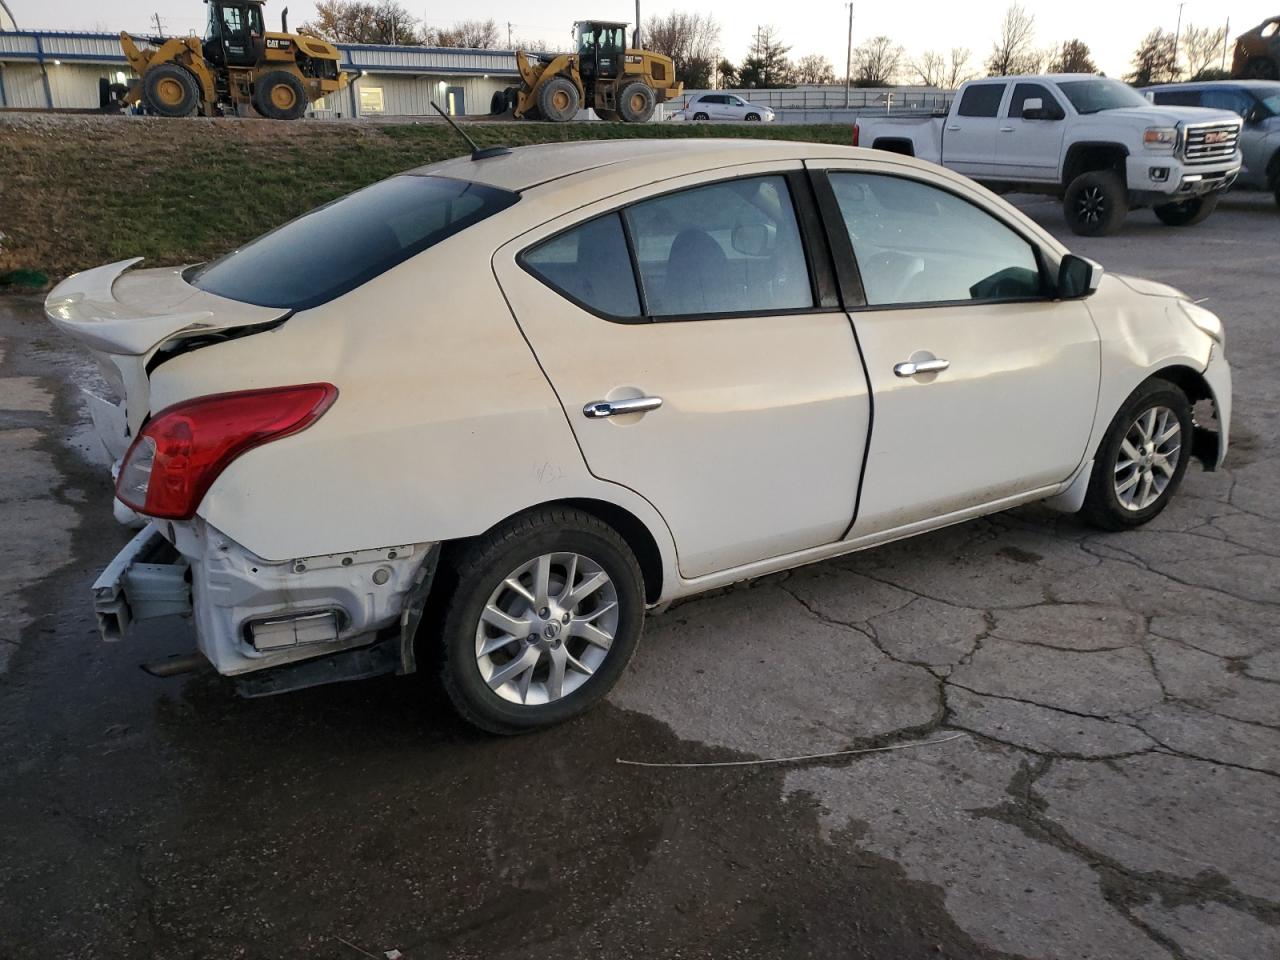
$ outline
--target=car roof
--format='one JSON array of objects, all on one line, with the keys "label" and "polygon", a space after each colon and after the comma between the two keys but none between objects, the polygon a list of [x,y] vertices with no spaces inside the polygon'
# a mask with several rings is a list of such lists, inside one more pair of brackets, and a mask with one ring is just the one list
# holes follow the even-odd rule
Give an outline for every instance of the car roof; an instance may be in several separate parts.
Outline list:
[{"label": "car roof", "polygon": [[690,137],[551,143],[513,148],[509,154],[478,160],[462,157],[417,168],[411,173],[465,179],[516,192],[608,166],[622,173],[628,168],[641,168],[655,180],[679,174],[693,168],[708,169],[742,163],[869,155],[869,151],[835,145],[793,141]]},{"label": "car roof", "polygon": [[1108,79],[1097,74],[1083,73],[1059,73],[1055,74],[1037,74],[1000,76],[980,78],[968,82],[974,85],[984,83],[1007,82],[1013,81],[1024,82],[1056,82],[1091,79]]}]

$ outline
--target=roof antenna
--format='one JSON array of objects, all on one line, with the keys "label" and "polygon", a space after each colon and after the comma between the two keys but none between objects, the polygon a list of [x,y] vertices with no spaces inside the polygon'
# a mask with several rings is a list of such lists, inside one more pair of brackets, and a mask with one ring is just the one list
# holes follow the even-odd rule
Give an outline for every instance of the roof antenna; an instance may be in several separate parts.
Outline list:
[{"label": "roof antenna", "polygon": [[475,161],[497,156],[508,155],[513,151],[504,146],[493,146],[481,149],[470,136],[455,122],[451,116],[432,100],[431,105],[469,145],[472,149],[471,160]]}]

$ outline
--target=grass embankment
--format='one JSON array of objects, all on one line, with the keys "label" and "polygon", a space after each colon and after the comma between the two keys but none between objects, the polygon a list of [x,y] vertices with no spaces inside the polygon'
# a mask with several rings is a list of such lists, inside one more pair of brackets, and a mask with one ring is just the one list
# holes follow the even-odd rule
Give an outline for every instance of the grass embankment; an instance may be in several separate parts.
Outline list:
[{"label": "grass embankment", "polygon": [[[144,256],[152,266],[197,261],[211,258],[315,206],[398,171],[465,153],[458,137],[443,124],[281,123],[258,120],[168,120],[116,117],[26,116],[0,119],[0,277],[15,271],[38,271],[54,281],[76,270],[128,257]],[[513,123],[472,125],[466,129],[481,144],[520,145],[568,140],[649,137],[750,136],[847,144],[850,130],[843,125],[570,124]]]}]

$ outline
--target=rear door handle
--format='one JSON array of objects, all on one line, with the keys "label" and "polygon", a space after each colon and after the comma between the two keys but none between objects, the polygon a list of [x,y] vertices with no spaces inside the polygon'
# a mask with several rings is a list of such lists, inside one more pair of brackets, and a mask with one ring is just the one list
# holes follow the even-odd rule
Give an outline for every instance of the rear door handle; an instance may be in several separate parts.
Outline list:
[{"label": "rear door handle", "polygon": [[611,401],[601,400],[588,403],[583,407],[583,415],[590,419],[601,419],[621,415],[646,412],[658,409],[663,403],[662,398],[655,396],[643,396],[636,398]]},{"label": "rear door handle", "polygon": [[951,125],[946,128],[949,131],[958,131],[962,128],[958,125]]},{"label": "rear door handle", "polygon": [[932,359],[919,361],[908,361],[899,363],[894,366],[894,373],[899,377],[907,378],[926,373],[940,372],[949,368],[950,364],[948,360],[942,359]]},{"label": "rear door handle", "polygon": [[1010,127],[1000,127],[1000,132],[1006,133],[1013,132],[1014,128]]}]

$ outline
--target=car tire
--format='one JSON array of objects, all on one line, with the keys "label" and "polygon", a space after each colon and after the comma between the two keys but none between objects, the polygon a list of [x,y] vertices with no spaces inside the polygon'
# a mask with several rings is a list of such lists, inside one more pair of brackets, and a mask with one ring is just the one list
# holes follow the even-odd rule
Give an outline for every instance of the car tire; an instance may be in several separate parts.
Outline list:
[{"label": "car tire", "polygon": [[656,96],[654,90],[642,81],[634,81],[623,87],[619,93],[617,102],[620,115],[625,122],[632,123],[648,122],[652,117],[656,108]]},{"label": "car tire", "polygon": [[[473,542],[450,560],[441,636],[441,683],[462,718],[483,730],[504,735],[524,733],[563,722],[596,704],[621,677],[639,642],[644,616],[645,591],[640,567],[632,550],[614,529],[595,516],[568,508],[541,508],[508,520]],[[571,579],[578,592],[595,582],[595,589],[577,599],[565,584]],[[543,584],[537,578],[546,563]]]},{"label": "car tire", "polygon": [[564,77],[553,77],[538,92],[538,110],[542,118],[554,122],[569,122],[579,113],[581,101],[577,88],[572,81]]},{"label": "car tire", "polygon": [[1140,385],[1126,400],[1111,422],[1096,454],[1084,503],[1080,512],[1081,518],[1101,529],[1116,531],[1134,528],[1147,523],[1164,509],[1179,487],[1191,457],[1193,424],[1191,406],[1182,390],[1168,381],[1153,377]]},{"label": "car tire", "polygon": [[1280,79],[1280,71],[1275,60],[1267,56],[1256,56],[1247,60],[1242,71],[1243,79],[1266,80],[1275,80]]},{"label": "car tire", "polygon": [[704,112],[698,112],[694,114],[692,119],[695,121],[705,121],[709,120],[708,114]]},{"label": "car tire", "polygon": [[1123,179],[1113,171],[1087,171],[1076,177],[1069,185],[1064,195],[1063,206],[1066,223],[1073,233],[1084,236],[1100,236],[1113,234],[1118,230],[1128,212],[1128,197]]},{"label": "car tire", "polygon": [[264,117],[275,120],[294,120],[303,116],[309,103],[306,90],[301,80],[295,74],[282,70],[267,72],[255,80],[253,86],[253,104],[258,113]]},{"label": "car tire", "polygon": [[1171,226],[1187,226],[1197,224],[1206,219],[1216,208],[1220,199],[1216,193],[1205,196],[1193,198],[1179,202],[1154,206],[1153,211],[1162,223]]},{"label": "car tire", "polygon": [[759,114],[753,112],[745,115],[744,120],[748,122],[760,122],[761,118]]},{"label": "car tire", "polygon": [[196,110],[200,99],[200,92],[197,80],[189,71],[175,63],[164,63],[145,71],[142,83],[142,101],[148,111],[160,116],[174,118],[188,116]]}]

